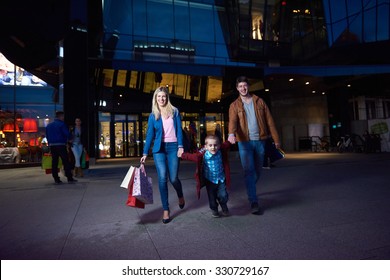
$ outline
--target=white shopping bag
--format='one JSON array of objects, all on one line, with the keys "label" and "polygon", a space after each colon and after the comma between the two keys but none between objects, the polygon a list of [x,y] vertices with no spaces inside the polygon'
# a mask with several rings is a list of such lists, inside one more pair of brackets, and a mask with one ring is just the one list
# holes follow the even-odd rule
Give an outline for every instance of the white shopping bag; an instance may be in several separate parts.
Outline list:
[{"label": "white shopping bag", "polygon": [[126,190],[129,186],[129,183],[131,180],[134,174],[134,172],[136,169],[136,167],[132,166],[131,165],[128,171],[121,184],[120,183],[120,187],[126,188]]}]

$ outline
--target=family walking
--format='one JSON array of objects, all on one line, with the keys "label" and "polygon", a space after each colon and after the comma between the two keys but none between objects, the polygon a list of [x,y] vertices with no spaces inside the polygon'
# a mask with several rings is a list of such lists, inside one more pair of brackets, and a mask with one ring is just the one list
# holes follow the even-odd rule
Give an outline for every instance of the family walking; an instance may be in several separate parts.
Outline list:
[{"label": "family walking", "polygon": [[229,107],[229,132],[228,141],[221,143],[222,139],[220,135],[206,135],[204,146],[198,151],[190,153],[184,153],[182,125],[179,110],[171,104],[167,87],[160,87],[155,90],[152,101],[152,111],[149,117],[144,150],[140,162],[145,163],[153,142],[152,152],[158,176],[158,184],[163,211],[162,216],[162,221],[165,225],[171,221],[170,210],[168,199],[168,179],[176,191],[179,209],[184,209],[185,203],[182,185],[178,176],[180,159],[192,161],[196,163],[195,179],[198,199],[200,198],[200,191],[202,187],[206,187],[212,217],[229,216],[230,214],[228,206],[230,181],[230,169],[228,155],[231,145],[238,143],[238,146],[251,213],[257,215],[263,214],[263,210],[258,200],[256,185],[260,177],[263,165],[266,139],[271,135],[277,148],[281,147],[279,137],[271,114],[265,102],[260,98],[249,93],[249,82],[246,77],[242,76],[236,79],[236,88],[239,94],[238,98]]}]

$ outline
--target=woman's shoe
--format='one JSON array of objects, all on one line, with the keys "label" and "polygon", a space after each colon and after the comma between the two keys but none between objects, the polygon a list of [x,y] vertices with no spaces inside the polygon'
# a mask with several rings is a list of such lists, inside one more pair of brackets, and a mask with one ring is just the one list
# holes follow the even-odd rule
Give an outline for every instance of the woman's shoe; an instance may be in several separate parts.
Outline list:
[{"label": "woman's shoe", "polygon": [[[170,212],[169,210],[164,210],[163,219],[162,217],[162,222],[165,224],[169,223],[171,220],[170,216],[169,218]],[[164,218],[165,211],[166,212],[168,212],[168,218]]]},{"label": "woman's shoe", "polygon": [[182,198],[179,198],[179,208],[182,209],[184,208],[185,204],[185,202],[184,197],[180,197]]}]

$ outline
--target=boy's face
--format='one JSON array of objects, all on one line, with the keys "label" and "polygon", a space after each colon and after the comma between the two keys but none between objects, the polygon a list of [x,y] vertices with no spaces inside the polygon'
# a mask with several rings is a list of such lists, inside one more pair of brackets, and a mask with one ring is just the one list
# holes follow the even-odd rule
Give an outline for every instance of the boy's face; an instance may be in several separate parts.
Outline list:
[{"label": "boy's face", "polygon": [[206,150],[208,150],[212,155],[213,153],[213,155],[217,153],[220,147],[219,141],[215,139],[208,139],[206,143],[205,142],[205,146]]}]

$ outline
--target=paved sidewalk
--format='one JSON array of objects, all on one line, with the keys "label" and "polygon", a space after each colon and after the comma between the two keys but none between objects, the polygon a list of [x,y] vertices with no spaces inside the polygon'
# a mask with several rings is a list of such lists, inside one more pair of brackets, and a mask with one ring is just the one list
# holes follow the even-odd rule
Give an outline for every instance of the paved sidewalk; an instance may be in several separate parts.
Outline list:
[{"label": "paved sidewalk", "polygon": [[146,170],[154,182],[155,203],[141,210],[125,206],[127,191],[119,186],[130,164],[137,165],[138,160],[109,160],[94,165],[77,184],[54,185],[51,175],[46,175],[39,167],[0,169],[0,259],[46,259],[50,260],[67,259],[117,260],[122,259],[161,259],[165,260],[184,259],[194,260],[211,259],[326,260],[390,259],[390,153],[366,154],[310,153],[297,153],[287,154],[286,158],[276,163],[277,167],[270,170],[263,170],[263,176],[258,184],[259,198],[265,212],[263,216],[251,215],[243,181],[242,168],[236,154],[231,153],[232,183],[229,205],[231,217],[211,218],[206,192],[202,190],[201,199],[197,201],[193,176],[195,167],[192,162],[181,162],[180,173],[187,205],[183,210],[179,209],[177,199],[171,186],[169,195],[172,219],[170,224],[161,224],[162,212],[157,185],[156,172],[152,160],[147,161]]}]

